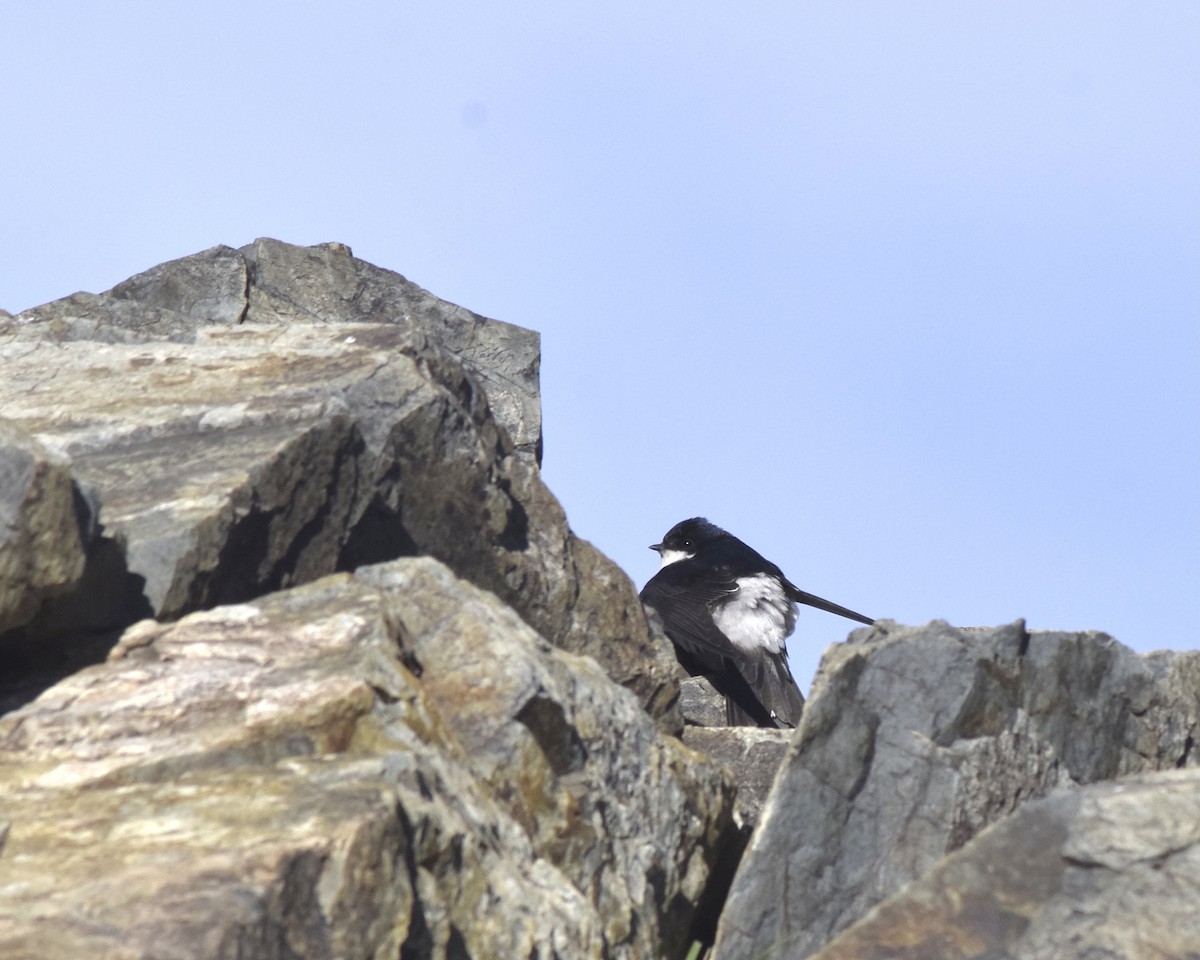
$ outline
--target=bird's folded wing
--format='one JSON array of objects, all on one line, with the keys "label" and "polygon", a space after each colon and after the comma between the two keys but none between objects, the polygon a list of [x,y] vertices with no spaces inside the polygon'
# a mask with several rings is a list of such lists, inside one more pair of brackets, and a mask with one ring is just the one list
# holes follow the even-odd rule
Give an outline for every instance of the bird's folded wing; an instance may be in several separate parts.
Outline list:
[{"label": "bird's folded wing", "polygon": [[723,662],[738,655],[729,640],[715,625],[707,604],[717,599],[726,597],[737,590],[737,583],[731,577],[716,577],[700,582],[690,577],[685,584],[668,575],[671,567],[667,567],[648,583],[641,593],[642,602],[657,611],[662,618],[668,634],[676,645],[691,655],[702,670],[722,670]]}]

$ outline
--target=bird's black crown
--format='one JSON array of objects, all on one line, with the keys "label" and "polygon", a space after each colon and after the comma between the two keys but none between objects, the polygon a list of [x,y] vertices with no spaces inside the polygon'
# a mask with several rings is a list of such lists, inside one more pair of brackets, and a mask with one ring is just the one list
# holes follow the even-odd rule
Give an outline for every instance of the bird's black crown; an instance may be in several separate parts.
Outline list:
[{"label": "bird's black crown", "polygon": [[695,517],[680,522],[673,526],[664,537],[661,544],[655,545],[654,549],[680,550],[691,553],[698,544],[719,538],[731,536],[726,531],[702,517]]}]

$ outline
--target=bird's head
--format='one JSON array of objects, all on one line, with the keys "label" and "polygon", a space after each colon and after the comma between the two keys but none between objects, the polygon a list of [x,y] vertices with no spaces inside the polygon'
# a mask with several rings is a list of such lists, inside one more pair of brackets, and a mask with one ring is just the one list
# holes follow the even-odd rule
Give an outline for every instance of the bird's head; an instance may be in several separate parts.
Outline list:
[{"label": "bird's head", "polygon": [[682,521],[671,528],[660,543],[652,545],[649,548],[659,553],[661,560],[661,568],[678,561],[692,558],[707,544],[719,538],[729,536],[725,531],[700,516]]}]

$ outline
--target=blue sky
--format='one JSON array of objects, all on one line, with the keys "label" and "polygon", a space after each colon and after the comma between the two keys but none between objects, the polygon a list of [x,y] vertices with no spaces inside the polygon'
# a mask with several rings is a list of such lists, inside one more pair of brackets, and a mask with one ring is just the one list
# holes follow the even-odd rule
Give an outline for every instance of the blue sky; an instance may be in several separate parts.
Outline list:
[{"label": "blue sky", "polygon": [[[1200,4],[907,2],[507,4],[62,2],[15,1],[0,16],[6,82],[0,90],[0,306],[14,312],[82,289],[99,291],[160,261],[265,235],[300,244],[337,240],[458,304],[542,332],[546,478],[576,529],[643,583],[656,569],[650,545],[677,520],[701,513],[750,542],[804,588],[875,617],[989,626],[1024,616],[1033,629],[1103,629],[1138,650],[1200,646],[1193,613],[1200,595]],[[814,611],[803,616],[789,649],[803,687],[826,644],[843,638],[851,624]]]}]

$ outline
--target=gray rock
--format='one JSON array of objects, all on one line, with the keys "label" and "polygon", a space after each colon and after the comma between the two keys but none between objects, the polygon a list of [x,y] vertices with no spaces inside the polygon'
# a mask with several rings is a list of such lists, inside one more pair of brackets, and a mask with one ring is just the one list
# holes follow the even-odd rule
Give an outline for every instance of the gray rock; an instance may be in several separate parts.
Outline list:
[{"label": "gray rock", "polygon": [[1200,711],[1200,653],[1136,655],[1104,634],[1027,633],[1021,623],[991,630],[960,631],[938,621],[919,629],[882,622],[827,652],[776,786],[733,885],[715,948],[720,960],[770,955],[808,956],[878,903],[929,872],[944,856],[1028,800],[1047,795],[1054,787],[1196,763],[1192,746]]},{"label": "gray rock", "polygon": [[64,637],[105,638],[141,616],[169,619],[211,605],[242,600],[339,570],[417,552],[436,556],[465,578],[497,594],[548,639],[567,650],[593,655],[669,729],[679,728],[674,658],[665,638],[650,630],[631,581],[588,543],[574,537],[529,452],[537,443],[537,335],[477,317],[433,298],[398,275],[355,260],[342,245],[302,248],[263,240],[241,252],[220,247],[146,271],[99,297],[84,294],[29,311],[0,326],[0,405],[17,424],[71,460],[73,478],[97,492],[103,527],[78,590],[45,606],[36,620],[21,628],[26,648]]},{"label": "gray rock", "polygon": [[593,661],[554,649],[493,595],[461,581],[433,559],[415,558],[335,576],[247,603],[191,614],[174,624],[140,623],[126,632],[106,663],[85,669],[0,720],[0,821],[8,825],[0,855],[0,955],[7,957],[258,957],[301,956],[319,958],[509,956],[609,957],[678,956],[685,949],[715,856],[732,834],[732,789],[717,768],[659,733],[631,694],[612,683]]},{"label": "gray rock", "polygon": [[943,861],[924,878],[882,904],[814,956],[820,960],[879,960],[890,958],[937,960],[974,956],[1010,960],[1152,960],[1200,956],[1200,912],[1194,908],[1200,889],[1200,772],[1189,770],[1149,775],[1067,791],[1027,805]]},{"label": "gray rock", "polygon": [[[142,581],[141,594],[129,612],[169,619],[217,603],[237,601],[333,571],[353,524],[363,515],[371,494],[372,467],[360,429],[340,394],[376,375],[411,393],[426,383],[410,358],[386,356],[383,349],[348,349],[328,332],[323,343],[304,329],[266,332],[243,327],[198,335],[197,343],[100,344],[82,341],[0,343],[0,362],[10,374],[0,391],[8,415],[43,442],[70,457],[73,476],[97,490],[105,538],[118,545],[125,571]],[[327,364],[319,377],[306,374],[319,363]],[[78,390],[81,380],[92,384],[89,391]]]},{"label": "gray rock", "polygon": [[243,322],[247,306],[247,268],[240,252],[225,246],[217,246],[191,256],[163,263],[123,282],[101,295],[83,292],[19,313],[6,332],[51,341],[85,340],[108,343],[141,343],[165,340],[185,342],[192,339],[197,329],[210,325],[234,325]]},{"label": "gray rock", "polygon": [[701,727],[727,727],[727,708],[725,699],[706,677],[690,677],[680,682],[680,704],[685,724]]},{"label": "gray rock", "polygon": [[459,359],[482,387],[496,421],[506,428],[517,452],[540,463],[542,438],[539,384],[540,338],[537,332],[486,318],[436,297],[399,274],[353,257],[347,245],[334,243],[304,248],[264,238],[242,248],[250,272],[248,321],[258,323],[387,323],[420,333]]},{"label": "gray rock", "polygon": [[354,258],[346,245],[338,243],[301,247],[262,238],[238,251],[224,245],[159,265],[121,283],[105,294],[81,293],[26,311],[0,327],[0,333],[53,341],[85,340],[111,343],[188,342],[206,327],[239,325],[244,322],[263,324],[385,323],[422,337],[458,358],[479,382],[492,407],[493,416],[509,433],[519,455],[540,460],[541,424],[538,382],[540,358],[539,334],[513,325],[487,319],[438,298],[398,274]]},{"label": "gray rock", "polygon": [[735,813],[739,826],[751,828],[757,823],[786,752],[792,730],[744,727],[701,727],[689,725],[684,727],[682,740],[687,746],[728,767],[732,774],[737,793]]},{"label": "gray rock", "polygon": [[[355,579],[387,590],[387,610],[425,690],[465,748],[468,765],[530,838],[534,854],[558,866],[599,911],[607,943],[628,945],[632,956],[682,955],[713,863],[735,836],[732,783],[670,737],[662,738],[630,693],[614,686],[593,659],[556,651],[491,594],[468,588],[437,562],[423,559],[361,569]],[[527,651],[515,653],[507,636],[521,636]]]},{"label": "gray rock", "polygon": [[[53,453],[14,422],[0,419],[0,635],[29,621],[46,598],[63,593],[82,577],[90,533],[86,518],[80,516],[81,503],[73,486],[67,460]],[[5,645],[0,639],[0,654]]]}]

